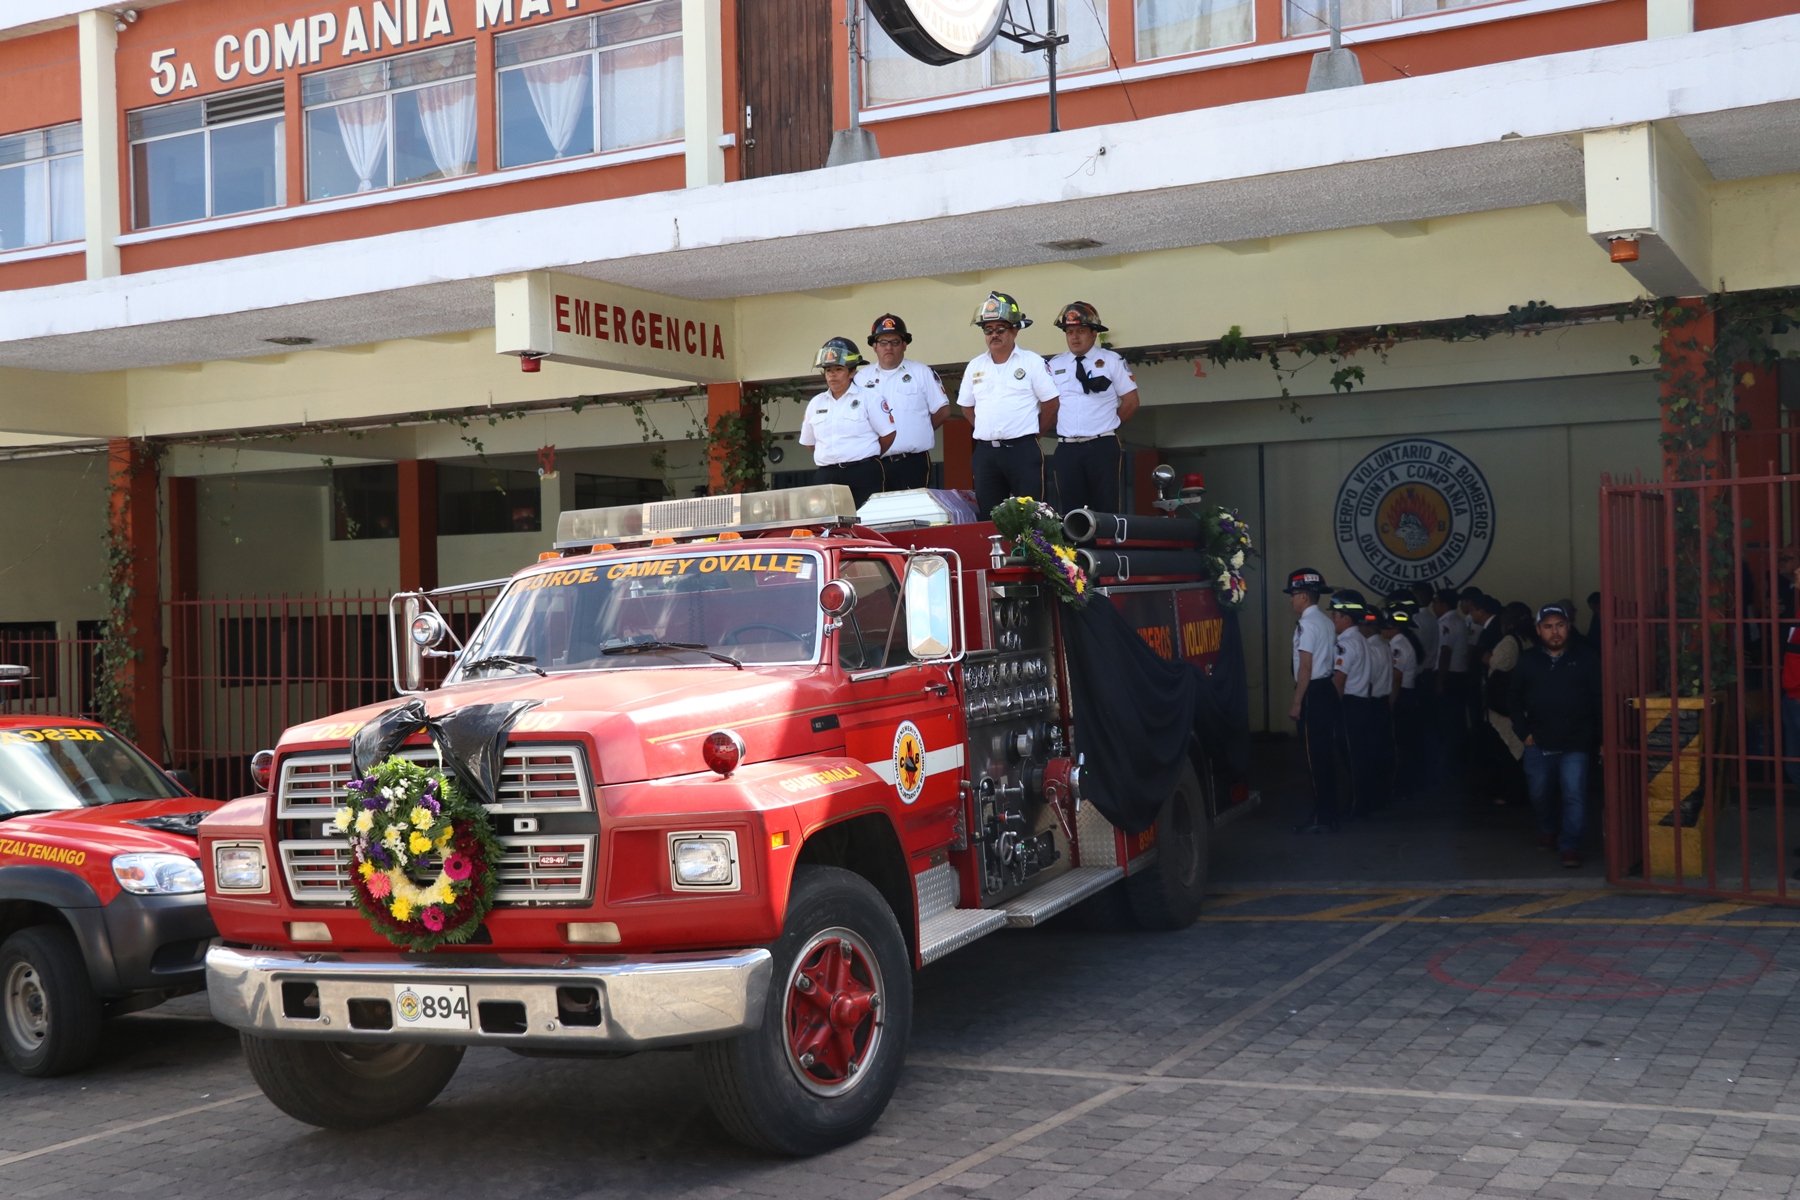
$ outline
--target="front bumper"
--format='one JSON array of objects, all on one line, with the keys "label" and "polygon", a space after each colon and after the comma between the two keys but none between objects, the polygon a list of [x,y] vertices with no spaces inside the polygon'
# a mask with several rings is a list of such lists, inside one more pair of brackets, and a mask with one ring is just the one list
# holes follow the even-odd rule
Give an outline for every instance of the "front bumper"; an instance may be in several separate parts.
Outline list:
[{"label": "front bumper", "polygon": [[[464,954],[420,956],[386,952],[352,953],[266,951],[214,946],[205,957],[208,992],[214,1018],[231,1027],[269,1037],[519,1046],[541,1049],[635,1050],[731,1037],[760,1027],[772,969],[767,949],[681,955]],[[407,1028],[396,1012],[396,995],[409,985],[466,985],[470,1010],[468,1030]],[[592,1011],[570,1011],[569,999],[581,1000],[594,992],[599,1001]]]}]

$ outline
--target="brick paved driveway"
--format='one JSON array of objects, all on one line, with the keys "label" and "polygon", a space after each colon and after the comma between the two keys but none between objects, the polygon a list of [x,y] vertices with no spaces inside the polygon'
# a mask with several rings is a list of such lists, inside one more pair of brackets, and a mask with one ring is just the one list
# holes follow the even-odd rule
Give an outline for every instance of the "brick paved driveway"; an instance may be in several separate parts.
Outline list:
[{"label": "brick paved driveway", "polygon": [[666,1051],[608,1063],[526,1059],[500,1051],[472,1051],[446,1094],[424,1117],[358,1134],[328,1134],[292,1123],[255,1092],[233,1036],[208,1021],[198,997],[113,1022],[107,1065],[68,1080],[27,1081],[0,1070],[0,1196],[210,1197],[577,1197],[582,1195],[1063,1198],[1211,1196],[1451,1200],[1471,1196],[1738,1198],[1792,1193],[1800,1170],[1799,913],[1589,891],[1470,895],[1399,890],[1361,894],[1249,893],[1217,897],[1205,922],[1179,935],[1105,935],[1058,927],[997,935],[921,974],[912,1055],[897,1098],[872,1138],[823,1158],[792,1163],[748,1154],[726,1140],[699,1101],[689,1055]]}]

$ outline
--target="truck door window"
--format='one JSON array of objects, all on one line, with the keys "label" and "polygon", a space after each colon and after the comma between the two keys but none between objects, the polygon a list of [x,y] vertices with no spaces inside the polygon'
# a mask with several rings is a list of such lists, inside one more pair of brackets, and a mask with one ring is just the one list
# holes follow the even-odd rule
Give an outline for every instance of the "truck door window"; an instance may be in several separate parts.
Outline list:
[{"label": "truck door window", "polygon": [[839,575],[855,589],[857,601],[838,632],[839,665],[848,670],[867,670],[900,665],[912,661],[906,647],[904,633],[905,623],[903,598],[893,568],[885,559],[845,559]]}]

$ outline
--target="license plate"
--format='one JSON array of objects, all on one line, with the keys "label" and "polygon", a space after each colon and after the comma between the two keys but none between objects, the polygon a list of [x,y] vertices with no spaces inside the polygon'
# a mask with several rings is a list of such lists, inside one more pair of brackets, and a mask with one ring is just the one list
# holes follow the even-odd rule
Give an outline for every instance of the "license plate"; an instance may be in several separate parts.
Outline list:
[{"label": "license plate", "polygon": [[470,1011],[466,987],[453,985],[398,985],[394,986],[394,1011],[397,1028],[466,1029],[470,1028]]}]

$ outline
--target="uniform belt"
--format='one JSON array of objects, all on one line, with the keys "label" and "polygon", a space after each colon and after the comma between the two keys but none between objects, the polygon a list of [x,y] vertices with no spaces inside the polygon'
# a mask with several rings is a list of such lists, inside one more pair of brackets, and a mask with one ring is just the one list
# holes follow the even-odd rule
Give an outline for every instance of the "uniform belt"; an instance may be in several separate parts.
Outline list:
[{"label": "uniform belt", "polygon": [[1069,443],[1085,443],[1103,439],[1117,437],[1112,431],[1101,435],[1073,436],[1058,435],[1060,442]]},{"label": "uniform belt", "polygon": [[1005,439],[980,439],[988,442],[994,448],[999,448],[1003,446],[1016,444],[1027,441],[1037,441],[1039,435],[1020,435],[1016,437]]}]

